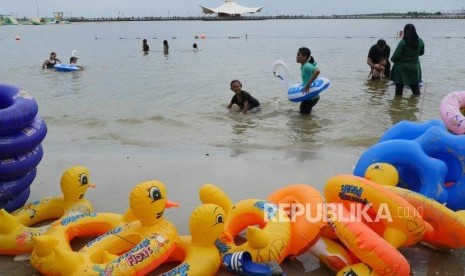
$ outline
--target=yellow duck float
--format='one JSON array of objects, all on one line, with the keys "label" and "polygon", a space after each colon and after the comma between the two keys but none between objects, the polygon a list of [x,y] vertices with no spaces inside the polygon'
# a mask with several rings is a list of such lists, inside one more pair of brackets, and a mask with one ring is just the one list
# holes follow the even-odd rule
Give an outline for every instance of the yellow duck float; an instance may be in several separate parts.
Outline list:
[{"label": "yellow duck float", "polygon": [[[47,262],[48,271],[40,270],[47,275],[145,275],[167,260],[169,256],[174,250],[178,239],[176,227],[163,217],[164,209],[178,205],[166,199],[166,189],[163,183],[153,180],[140,183],[132,189],[129,198],[130,211],[128,217],[135,217],[134,221],[126,223],[111,230],[89,242],[77,252],[72,251],[69,246],[64,248],[52,235],[47,235],[40,238],[44,243],[39,242],[36,255]],[[31,258],[31,262],[37,262],[38,258]],[[79,223],[79,217],[75,222]]]},{"label": "yellow duck float", "polygon": [[[291,242],[291,224],[289,218],[285,213],[280,211],[275,203],[260,199],[245,199],[233,204],[230,198],[218,187],[212,184],[205,184],[200,188],[199,193],[200,198],[203,203],[212,203],[221,206],[224,210],[226,214],[225,225],[225,232],[217,242],[217,247],[222,255],[229,253],[244,251],[248,251],[251,255],[254,262],[263,262],[276,261],[280,263],[288,256]],[[237,246],[234,240],[245,228],[247,241]]]},{"label": "yellow duck float", "polygon": [[39,227],[30,227],[36,224],[69,216],[79,213],[89,213],[93,211],[92,205],[84,196],[89,187],[96,187],[89,180],[90,175],[88,169],[82,166],[74,166],[67,169],[63,174],[60,183],[62,196],[49,197],[25,205],[21,208],[10,214],[3,209],[0,210],[0,254],[9,255],[16,255],[30,253],[33,248],[32,237],[43,235],[50,227],[50,223]]},{"label": "yellow duck float", "polygon": [[195,276],[199,275],[206,276],[213,276],[217,274],[221,264],[221,257],[215,243],[224,230],[224,226],[225,212],[221,207],[215,204],[203,204],[194,209],[190,218],[189,225],[191,236],[181,236],[174,252],[170,256],[169,258],[182,263],[178,266],[160,275],[163,276],[187,275]]},{"label": "yellow duck float", "polygon": [[398,177],[398,173],[395,167],[387,163],[376,163],[369,166],[365,174],[366,179],[368,177],[373,181],[384,186],[388,190],[402,197],[416,208],[417,212],[411,213],[410,216],[420,216],[424,219],[426,227],[426,231],[423,237],[422,242],[434,248],[441,249],[458,249],[465,248],[465,236],[462,234],[465,233],[465,210],[457,211],[453,211],[442,204],[419,193],[406,189],[400,187],[396,187]]}]

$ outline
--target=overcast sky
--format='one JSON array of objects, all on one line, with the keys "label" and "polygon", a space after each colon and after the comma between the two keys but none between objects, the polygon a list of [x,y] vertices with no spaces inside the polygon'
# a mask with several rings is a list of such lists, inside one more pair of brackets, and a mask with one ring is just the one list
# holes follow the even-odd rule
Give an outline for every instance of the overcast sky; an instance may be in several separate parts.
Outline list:
[{"label": "overcast sky", "polygon": [[[201,15],[201,6],[213,8],[217,7],[224,3],[224,0],[0,0],[0,14],[9,14],[19,17],[30,16],[52,17],[52,11],[62,11],[65,16],[104,17],[131,16],[194,16]],[[377,1],[369,0],[327,0],[323,1],[309,0],[235,0],[239,4],[249,7],[265,7],[260,14],[265,15],[287,14],[292,15],[322,15],[368,13],[421,11],[432,12],[440,11],[445,12],[465,9],[465,0],[381,0]]]}]

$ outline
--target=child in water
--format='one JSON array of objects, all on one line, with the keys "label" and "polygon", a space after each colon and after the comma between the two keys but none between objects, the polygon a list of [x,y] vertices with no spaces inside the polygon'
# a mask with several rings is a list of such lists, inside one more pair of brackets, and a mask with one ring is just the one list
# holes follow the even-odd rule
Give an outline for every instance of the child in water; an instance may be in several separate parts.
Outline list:
[{"label": "child in water", "polygon": [[385,67],[387,63],[387,62],[386,58],[381,58],[380,62],[373,67],[370,73],[372,79],[377,79],[384,78],[385,74]]},{"label": "child in water", "polygon": [[238,80],[233,80],[230,84],[230,89],[236,94],[232,97],[231,101],[227,107],[228,109],[232,109],[233,104],[237,104],[240,108],[243,114],[247,114],[248,111],[253,112],[259,111],[260,105],[259,101],[252,96],[247,92],[242,90],[242,85],[240,81]]}]

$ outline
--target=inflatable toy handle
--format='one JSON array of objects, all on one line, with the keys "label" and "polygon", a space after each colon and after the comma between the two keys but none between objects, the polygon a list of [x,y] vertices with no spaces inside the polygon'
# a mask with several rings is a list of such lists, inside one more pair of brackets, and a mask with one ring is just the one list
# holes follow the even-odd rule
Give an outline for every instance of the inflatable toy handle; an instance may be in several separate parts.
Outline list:
[{"label": "inflatable toy handle", "polygon": [[79,58],[79,54],[78,50],[75,49],[73,50],[72,51],[71,57],[74,57]]},{"label": "inflatable toy handle", "polygon": [[[273,67],[273,75],[283,81],[287,89],[291,88],[290,87],[289,82],[289,71],[288,67],[285,62],[284,62],[280,60],[276,60]],[[281,75],[277,74],[277,68],[279,67],[283,67],[283,75]]]}]

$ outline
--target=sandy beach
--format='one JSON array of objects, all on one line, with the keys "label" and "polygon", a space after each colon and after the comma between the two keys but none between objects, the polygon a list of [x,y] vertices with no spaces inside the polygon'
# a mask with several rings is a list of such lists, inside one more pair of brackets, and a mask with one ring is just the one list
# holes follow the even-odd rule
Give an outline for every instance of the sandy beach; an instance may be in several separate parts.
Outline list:
[{"label": "sandy beach", "polygon": [[[346,153],[335,156],[328,154],[321,156],[310,152],[240,151],[214,150],[215,151],[164,149],[151,149],[123,146],[115,146],[110,148],[45,154],[38,171],[38,175],[33,185],[29,201],[41,199],[46,196],[59,194],[59,182],[62,172],[69,166],[80,164],[89,167],[91,174],[91,179],[98,187],[88,191],[87,197],[93,204],[96,212],[108,212],[123,213],[128,206],[127,197],[132,187],[142,181],[152,179],[160,180],[167,185],[169,198],[179,203],[181,207],[165,211],[165,216],[177,226],[181,235],[188,235],[187,224],[190,212],[199,204],[198,189],[202,184],[211,183],[221,187],[235,201],[247,198],[263,198],[276,189],[289,184],[300,183],[312,185],[321,191],[327,179],[339,173],[350,173],[357,158],[357,153]],[[463,251],[440,252],[421,245],[402,249],[401,251],[410,263],[413,275],[465,275],[465,255]],[[306,253],[293,260],[286,260],[281,266],[288,275],[331,275],[330,271],[319,263],[318,259],[310,253]],[[27,261],[16,261],[11,256],[1,256],[0,261],[0,275],[39,275]],[[169,265],[156,270],[155,275],[170,267]],[[218,275],[232,275],[222,269]]]}]

